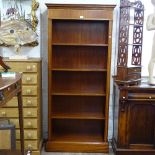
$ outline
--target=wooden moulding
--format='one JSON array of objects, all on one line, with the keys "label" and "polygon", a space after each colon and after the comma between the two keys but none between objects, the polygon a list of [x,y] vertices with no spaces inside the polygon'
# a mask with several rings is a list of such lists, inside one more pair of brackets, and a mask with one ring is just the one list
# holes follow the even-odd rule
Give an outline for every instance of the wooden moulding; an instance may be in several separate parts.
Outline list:
[{"label": "wooden moulding", "polygon": [[[75,143],[67,142],[58,142],[58,141],[56,142],[48,141],[46,145],[46,151],[51,151],[49,150],[55,151],[62,152],[60,151],[67,152],[103,152],[108,153],[109,151],[108,143],[103,143],[93,142],[95,143],[89,142],[73,142]],[[72,145],[71,147],[69,146]]]},{"label": "wooden moulding", "polygon": [[84,19],[105,20],[112,20],[113,16],[113,14],[111,10],[116,6],[114,5],[104,5],[82,4],[75,4],[77,5],[71,4],[50,4],[46,3],[46,5],[48,8],[49,9],[48,14],[48,18],[51,19],[79,19],[80,16],[83,15]]},{"label": "wooden moulding", "polygon": [[116,155],[155,155],[155,150],[153,149],[146,149],[145,147],[142,149],[138,149],[124,148],[118,148],[117,145],[115,138],[112,139],[112,144],[111,142],[113,150],[115,154]]}]

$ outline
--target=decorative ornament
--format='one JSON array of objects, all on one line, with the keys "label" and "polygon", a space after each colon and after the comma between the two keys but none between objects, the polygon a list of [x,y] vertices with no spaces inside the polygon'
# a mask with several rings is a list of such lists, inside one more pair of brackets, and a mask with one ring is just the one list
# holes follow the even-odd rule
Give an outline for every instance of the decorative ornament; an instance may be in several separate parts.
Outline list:
[{"label": "decorative ornament", "polygon": [[[3,46],[14,46],[17,53],[18,51],[19,53],[21,46],[37,46],[38,44],[38,36],[36,32],[35,33],[38,22],[38,20],[36,16],[36,11],[39,6],[39,3],[34,0],[32,0],[32,6],[30,19],[26,19],[25,16],[25,12],[22,7],[22,3],[21,0],[17,1],[18,0],[13,0],[14,4],[13,7],[11,2],[11,4],[7,9],[2,21],[0,20],[0,45]],[[0,13],[0,18],[1,20],[1,11]]]}]

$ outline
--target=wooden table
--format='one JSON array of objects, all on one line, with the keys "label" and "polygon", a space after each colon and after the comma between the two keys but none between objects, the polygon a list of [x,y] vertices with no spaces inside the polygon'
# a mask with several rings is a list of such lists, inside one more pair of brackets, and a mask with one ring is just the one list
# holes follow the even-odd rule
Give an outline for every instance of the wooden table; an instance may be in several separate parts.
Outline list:
[{"label": "wooden table", "polygon": [[22,93],[21,78],[21,74],[17,73],[15,73],[15,77],[11,77],[3,78],[0,76],[0,107],[2,107],[7,102],[15,96],[17,96],[18,100],[18,104],[19,118],[20,134],[21,147],[21,151],[13,150],[0,150],[0,155],[24,155],[24,137],[23,120],[23,115],[22,98]]}]

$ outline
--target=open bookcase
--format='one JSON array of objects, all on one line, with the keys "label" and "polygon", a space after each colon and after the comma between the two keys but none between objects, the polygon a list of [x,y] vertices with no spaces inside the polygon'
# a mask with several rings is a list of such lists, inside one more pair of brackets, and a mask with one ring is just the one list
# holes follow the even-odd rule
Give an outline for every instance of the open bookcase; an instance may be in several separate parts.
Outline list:
[{"label": "open bookcase", "polygon": [[114,6],[109,5],[105,6],[101,5],[75,5],[47,4],[48,10],[48,32],[49,30],[48,39],[49,50],[48,57],[49,90],[48,119],[48,140],[46,146],[46,151],[93,152],[108,152],[108,115],[109,95],[110,75],[111,53],[112,18],[112,13]]}]

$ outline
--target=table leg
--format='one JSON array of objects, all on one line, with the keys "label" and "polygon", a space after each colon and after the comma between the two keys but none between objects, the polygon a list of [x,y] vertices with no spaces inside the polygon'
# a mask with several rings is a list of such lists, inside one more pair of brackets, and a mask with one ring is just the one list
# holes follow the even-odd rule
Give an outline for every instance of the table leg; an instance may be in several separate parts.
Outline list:
[{"label": "table leg", "polygon": [[20,133],[21,150],[22,155],[24,155],[24,135],[23,120],[23,111],[22,96],[22,92],[20,91],[17,95],[18,100],[18,104],[19,118]]}]

